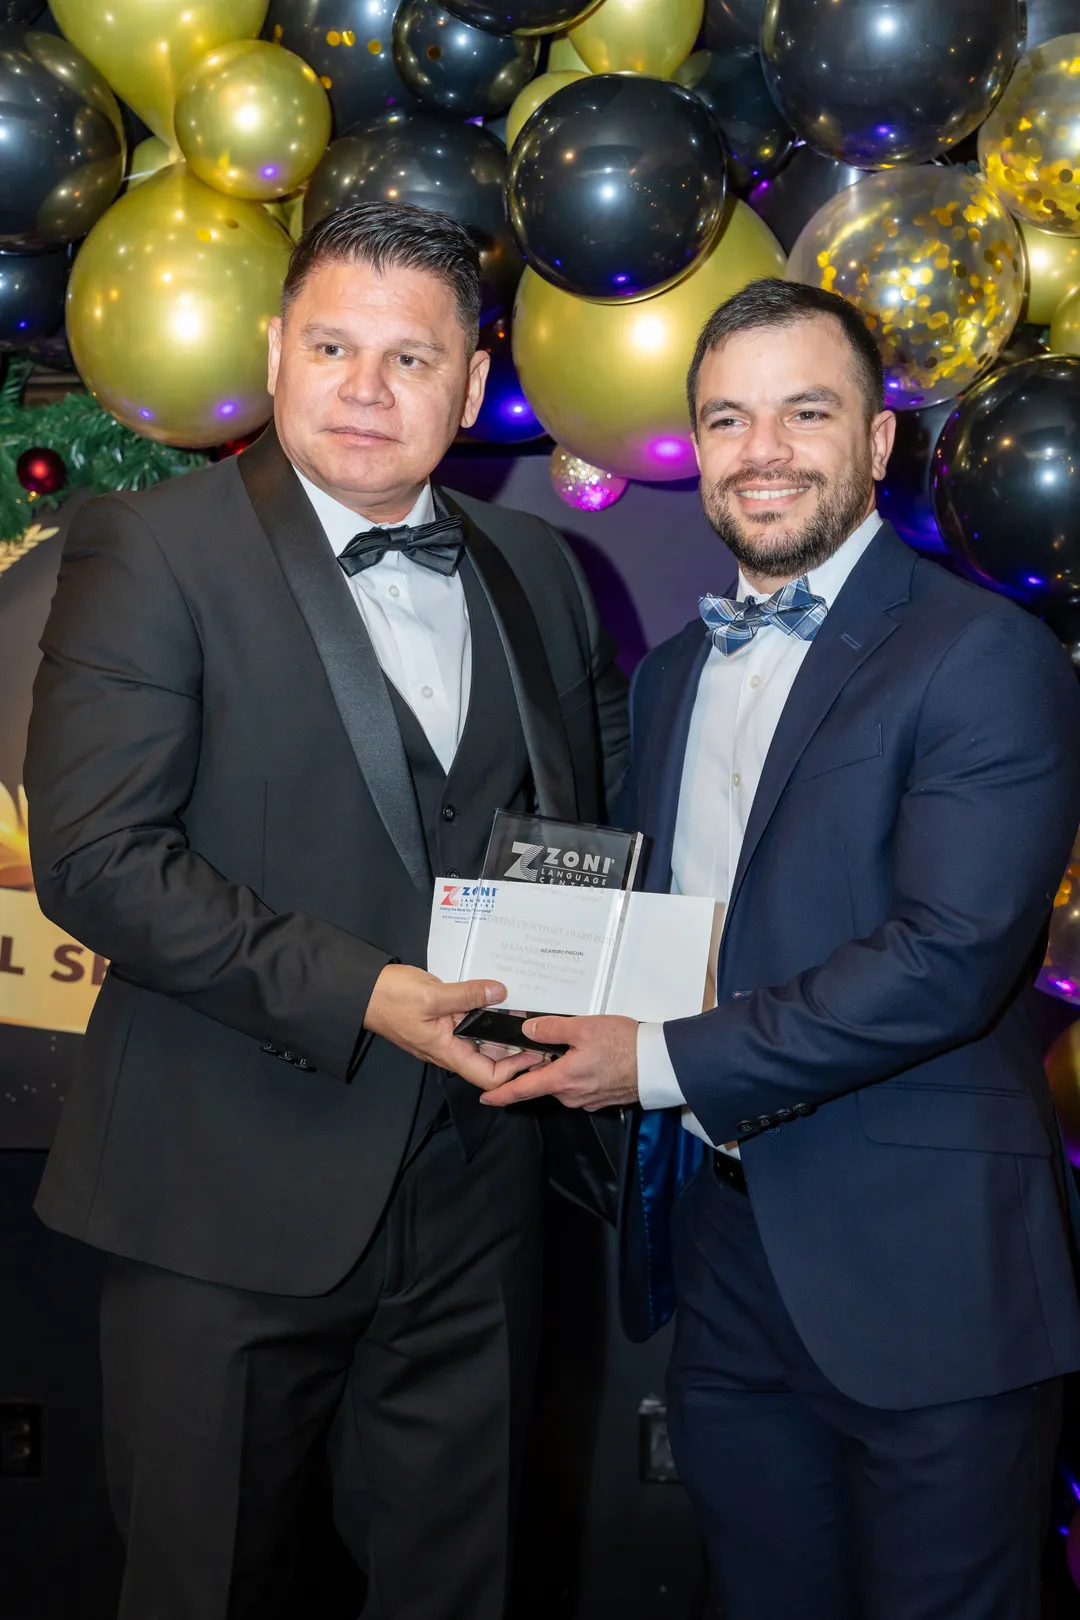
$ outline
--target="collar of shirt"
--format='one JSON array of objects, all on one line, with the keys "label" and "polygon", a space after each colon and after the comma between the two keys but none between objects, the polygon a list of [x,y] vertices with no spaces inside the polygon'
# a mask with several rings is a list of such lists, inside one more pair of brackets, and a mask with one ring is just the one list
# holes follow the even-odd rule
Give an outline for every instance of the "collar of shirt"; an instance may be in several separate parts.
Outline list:
[{"label": "collar of shirt", "polygon": [[[843,585],[881,526],[883,520],[875,508],[824,563],[808,572],[807,581],[811,593],[824,599],[828,608],[832,607]],[[740,602],[755,593],[740,569],[736,597]]]},{"label": "collar of shirt", "polygon": [[[354,511],[320,489],[309,481],[297,469],[297,476],[337,557],[355,536],[372,528],[382,526]],[[405,526],[412,527],[434,521],[436,516],[432,487],[429,481],[425,486],[410,512],[395,527]]]}]

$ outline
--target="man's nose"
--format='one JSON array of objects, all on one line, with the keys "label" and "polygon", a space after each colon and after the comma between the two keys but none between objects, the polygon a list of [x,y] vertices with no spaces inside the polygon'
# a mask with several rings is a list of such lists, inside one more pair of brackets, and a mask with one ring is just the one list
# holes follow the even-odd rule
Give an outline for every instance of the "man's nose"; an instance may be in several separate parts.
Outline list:
[{"label": "man's nose", "polygon": [[783,425],[771,416],[754,419],[742,446],[745,460],[751,464],[762,467],[789,462],[793,454],[790,441],[783,429]]},{"label": "man's nose", "polygon": [[360,405],[386,408],[394,404],[394,395],[387,378],[380,358],[368,355],[358,355],[346,371],[338,391],[343,401]]}]

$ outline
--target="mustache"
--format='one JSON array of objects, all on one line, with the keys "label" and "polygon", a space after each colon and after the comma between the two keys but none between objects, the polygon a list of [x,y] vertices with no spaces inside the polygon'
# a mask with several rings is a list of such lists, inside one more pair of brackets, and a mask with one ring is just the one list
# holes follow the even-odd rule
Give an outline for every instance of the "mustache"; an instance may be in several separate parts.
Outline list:
[{"label": "mustache", "polygon": [[788,487],[824,489],[829,481],[819,469],[791,469],[786,471],[766,470],[755,472],[745,469],[719,480],[712,485],[711,493],[715,497],[724,497],[735,494],[748,487],[761,487],[773,484]]}]

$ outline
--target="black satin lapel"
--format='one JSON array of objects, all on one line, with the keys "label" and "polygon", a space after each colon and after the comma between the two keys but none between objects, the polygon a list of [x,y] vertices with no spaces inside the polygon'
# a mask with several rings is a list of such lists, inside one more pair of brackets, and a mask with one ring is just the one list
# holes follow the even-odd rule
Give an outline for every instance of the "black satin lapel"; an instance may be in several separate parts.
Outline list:
[{"label": "black satin lapel", "polygon": [[797,762],[848,680],[873,652],[890,636],[900,622],[888,611],[908,600],[915,556],[888,525],[883,525],[857,564],[830,609],[797,674],[770,745],[748,819],[728,904],[729,911],[735,905],[747,868]]},{"label": "black satin lapel", "polygon": [[413,883],[422,891],[429,889],[432,879],[420,814],[400,732],[379,662],[347,583],[324,536],[314,512],[271,426],[262,437],[239,457],[239,470],[257,517],[276,556],[288,586],[307,625],[326,674],[333,698],[374,804]]},{"label": "black satin lapel", "polygon": [[667,892],[670,887],[672,850],[688,736],[701,675],[712,645],[705,627],[701,622],[688,624],[670,653],[656,707],[658,730],[650,742],[657,755],[647,763],[639,762],[637,770],[648,775],[643,818],[652,840],[647,859],[644,887],[653,892]]},{"label": "black satin lapel", "polygon": [[556,690],[538,624],[525,590],[500,549],[452,498],[440,489],[436,494],[446,510],[461,518],[467,555],[472,562],[493,613],[508,662],[530,762],[539,813],[573,821],[578,813],[570,752]]}]

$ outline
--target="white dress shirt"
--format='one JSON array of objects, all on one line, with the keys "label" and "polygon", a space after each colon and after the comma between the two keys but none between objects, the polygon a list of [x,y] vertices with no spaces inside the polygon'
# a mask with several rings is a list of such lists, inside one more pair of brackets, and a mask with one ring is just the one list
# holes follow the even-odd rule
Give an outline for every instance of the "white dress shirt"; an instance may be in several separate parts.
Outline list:
[{"label": "white dress shirt", "polygon": [[[716,897],[717,915],[705,1002],[706,1010],[715,1004],[716,963],[724,910],[738,863],[745,830],[768,750],[791,688],[811,643],[767,625],[735,653],[726,655],[713,647],[702,671],[688,735],[673,845],[671,893]],[[643,1108],[682,1107],[684,1127],[708,1142],[709,1138],[687,1105],[669,1056],[662,1024],[640,1024],[637,1048],[639,1094]],[[808,588],[831,608],[845,581],[882,523],[875,510],[823,565],[808,572]],[[740,570],[736,599],[744,601],[752,591]],[[738,1154],[733,1144],[711,1144]]]},{"label": "white dress shirt", "polygon": [[[380,561],[346,579],[384,672],[414,712],[444,770],[449,772],[467,716],[471,682],[471,643],[468,612],[459,570],[448,576],[414,562],[398,551],[388,551]],[[377,525],[328,495],[297,473],[336,557],[355,536]],[[430,483],[401,523],[411,527],[434,521],[437,515]]]}]

